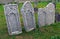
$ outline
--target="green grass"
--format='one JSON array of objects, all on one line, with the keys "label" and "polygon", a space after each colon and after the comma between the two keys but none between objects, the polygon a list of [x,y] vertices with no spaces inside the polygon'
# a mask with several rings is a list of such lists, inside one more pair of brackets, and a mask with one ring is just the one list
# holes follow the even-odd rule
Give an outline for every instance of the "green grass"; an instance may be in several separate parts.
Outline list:
[{"label": "green grass", "polygon": [[57,3],[56,7],[57,5],[56,9],[56,12],[60,13],[60,2],[58,3]]},{"label": "green grass", "polygon": [[[0,39],[60,39],[60,23],[57,23],[49,25],[42,27],[39,28],[38,25],[39,24],[35,23],[37,24],[36,26],[38,27],[34,30],[30,32],[26,32],[23,27],[23,33],[19,35],[15,36],[9,36],[8,33],[7,26],[4,13],[3,5],[0,5]],[[40,8],[46,7],[45,6],[49,3],[43,2],[45,3],[40,2],[42,3],[38,3],[37,7]],[[60,3],[57,3],[56,7],[57,6],[56,8],[59,13],[60,13]],[[23,25],[23,21],[21,15],[22,17],[21,13],[19,13],[20,15],[21,20],[20,18],[21,22],[22,27]],[[21,3],[19,6],[19,11],[21,9],[22,5]],[[37,22],[37,15],[36,16],[37,12],[35,15],[36,19],[36,21]],[[32,3],[33,5],[34,7],[34,3]]]}]

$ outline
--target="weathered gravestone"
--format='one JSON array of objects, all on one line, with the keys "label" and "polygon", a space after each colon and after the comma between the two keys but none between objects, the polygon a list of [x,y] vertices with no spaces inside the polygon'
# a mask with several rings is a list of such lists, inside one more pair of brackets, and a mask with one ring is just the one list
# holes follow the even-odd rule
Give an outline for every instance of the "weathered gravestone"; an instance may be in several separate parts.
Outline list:
[{"label": "weathered gravestone", "polygon": [[34,14],[34,10],[30,2],[28,1],[26,1],[22,7],[21,12],[23,17],[24,25],[25,29],[27,32],[32,30],[36,27],[35,24],[35,19]]},{"label": "weathered gravestone", "polygon": [[0,4],[5,4],[13,2],[15,0],[0,0]]},{"label": "weathered gravestone", "polygon": [[55,7],[53,3],[49,3],[46,7],[45,9],[46,15],[46,24],[49,25],[54,23],[55,21]]},{"label": "weathered gravestone", "polygon": [[4,11],[6,18],[7,24],[9,35],[16,35],[22,33],[22,29],[20,24],[18,11],[18,5],[16,4],[6,4],[8,5],[4,5]]},{"label": "weathered gravestone", "polygon": [[46,14],[44,10],[44,8],[39,8],[38,11],[38,23],[39,27],[47,25],[46,24]]},{"label": "weathered gravestone", "polygon": [[53,3],[49,3],[46,7],[42,8],[39,8],[38,13],[38,20],[39,28],[41,26],[53,24],[55,21],[55,7]]}]

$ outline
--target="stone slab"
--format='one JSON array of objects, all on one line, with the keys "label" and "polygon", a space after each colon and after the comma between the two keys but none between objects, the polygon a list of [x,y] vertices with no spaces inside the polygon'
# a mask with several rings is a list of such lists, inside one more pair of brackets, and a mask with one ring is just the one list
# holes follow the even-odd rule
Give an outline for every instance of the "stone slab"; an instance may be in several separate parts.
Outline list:
[{"label": "stone slab", "polygon": [[39,27],[47,25],[46,24],[46,14],[44,10],[44,8],[39,8],[38,11],[38,23]]},{"label": "stone slab", "polygon": [[53,3],[49,3],[45,8],[46,16],[46,24],[49,25],[54,23],[55,21],[55,5]]},{"label": "stone slab", "polygon": [[19,19],[19,18],[18,5],[16,4],[7,4],[5,5],[4,6],[4,11],[6,18],[7,25],[8,29],[9,35],[14,35],[22,33],[22,30],[21,25]]},{"label": "stone slab", "polygon": [[23,18],[25,30],[28,32],[34,29],[35,29],[36,25],[35,27],[35,20],[34,13],[34,9],[29,1],[26,1],[23,5],[21,11]]}]

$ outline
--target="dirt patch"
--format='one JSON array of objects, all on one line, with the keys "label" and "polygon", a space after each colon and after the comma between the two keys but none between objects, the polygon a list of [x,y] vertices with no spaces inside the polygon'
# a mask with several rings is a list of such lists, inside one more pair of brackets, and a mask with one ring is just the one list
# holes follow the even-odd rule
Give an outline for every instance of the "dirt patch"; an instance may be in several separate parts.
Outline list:
[{"label": "dirt patch", "polygon": [[23,36],[16,36],[16,39],[23,39]]}]

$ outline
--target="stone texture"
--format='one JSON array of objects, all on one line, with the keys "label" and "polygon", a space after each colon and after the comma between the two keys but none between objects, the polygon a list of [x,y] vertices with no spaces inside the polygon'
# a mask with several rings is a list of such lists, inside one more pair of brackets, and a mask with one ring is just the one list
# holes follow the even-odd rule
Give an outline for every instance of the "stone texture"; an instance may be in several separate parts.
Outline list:
[{"label": "stone texture", "polygon": [[0,0],[0,4],[6,4],[14,1],[15,0]]},{"label": "stone texture", "polygon": [[41,26],[53,24],[55,21],[55,7],[53,3],[49,3],[46,7],[42,8],[39,8],[38,13],[38,20],[39,28]]},{"label": "stone texture", "polygon": [[18,6],[17,4],[7,4],[5,5],[4,6],[4,11],[6,18],[7,25],[8,29],[9,35],[16,35],[22,33],[22,30],[19,19]]},{"label": "stone texture", "polygon": [[46,16],[46,24],[49,25],[54,23],[55,21],[55,7],[53,3],[49,3],[45,8]]},{"label": "stone texture", "polygon": [[35,27],[35,19],[34,14],[34,10],[30,2],[28,1],[26,1],[23,5],[21,11],[23,18],[25,30],[28,32],[34,29],[35,29],[36,25]]},{"label": "stone texture", "polygon": [[44,26],[45,26],[46,20],[46,14],[44,10],[44,8],[39,8],[38,11],[38,21],[39,27]]}]

